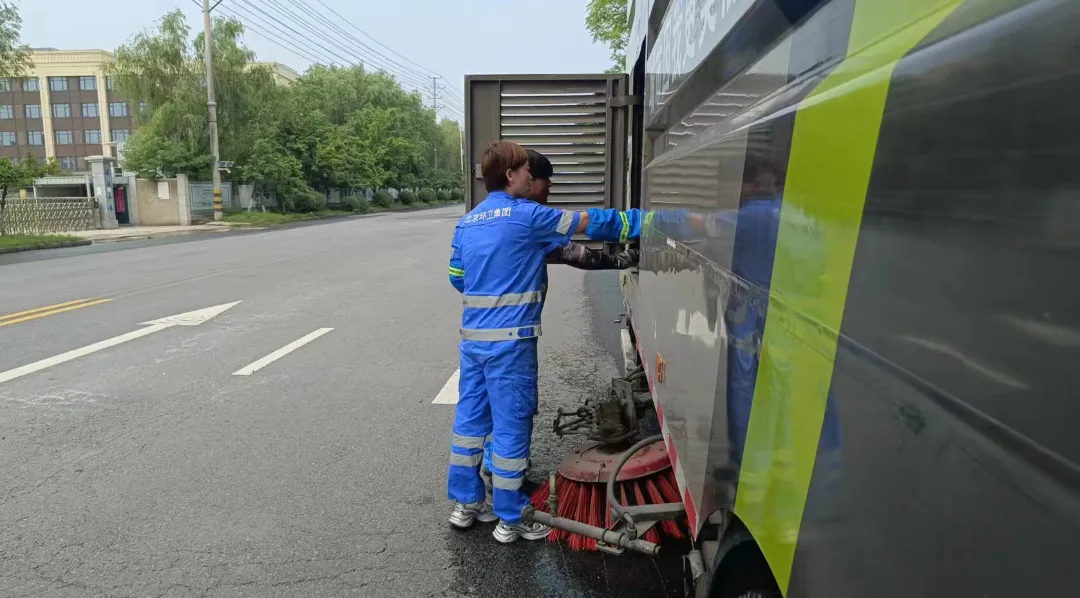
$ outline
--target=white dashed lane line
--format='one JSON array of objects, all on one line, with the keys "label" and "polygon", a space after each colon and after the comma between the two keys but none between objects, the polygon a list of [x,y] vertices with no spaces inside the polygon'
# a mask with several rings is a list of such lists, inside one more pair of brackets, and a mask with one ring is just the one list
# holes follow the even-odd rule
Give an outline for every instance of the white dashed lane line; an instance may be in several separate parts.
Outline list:
[{"label": "white dashed lane line", "polygon": [[243,368],[233,373],[234,376],[249,376],[277,360],[322,336],[333,330],[333,328],[321,328],[279,349]]},{"label": "white dashed lane line", "polygon": [[460,370],[455,370],[431,404],[453,405],[458,403],[458,389]]}]

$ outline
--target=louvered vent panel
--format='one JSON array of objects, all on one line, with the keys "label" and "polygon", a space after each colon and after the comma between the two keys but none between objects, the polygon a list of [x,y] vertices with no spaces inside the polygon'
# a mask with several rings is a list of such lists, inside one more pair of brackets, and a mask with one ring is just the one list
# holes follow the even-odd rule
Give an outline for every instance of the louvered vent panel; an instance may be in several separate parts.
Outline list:
[{"label": "louvered vent panel", "polygon": [[554,207],[583,210],[592,207],[604,207],[607,133],[606,112],[606,84],[604,80],[570,82],[554,81],[506,81],[502,83],[500,133],[502,139],[513,141],[543,154],[550,159],[554,167],[550,203]]}]

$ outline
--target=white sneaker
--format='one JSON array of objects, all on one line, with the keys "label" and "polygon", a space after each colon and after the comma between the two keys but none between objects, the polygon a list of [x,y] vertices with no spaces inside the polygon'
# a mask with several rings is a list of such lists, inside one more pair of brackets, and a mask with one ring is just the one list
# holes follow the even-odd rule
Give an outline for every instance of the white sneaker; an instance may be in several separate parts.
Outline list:
[{"label": "white sneaker", "polygon": [[515,524],[509,524],[501,521],[492,533],[495,539],[501,543],[511,543],[520,538],[531,541],[536,540],[541,540],[547,538],[551,531],[551,527],[538,523],[527,524],[523,522],[519,522]]},{"label": "white sneaker", "polygon": [[489,523],[498,520],[498,516],[494,514],[492,506],[486,502],[463,504],[455,502],[453,510],[449,518],[449,522],[456,527],[466,529],[471,527],[475,521],[479,521],[483,523]]}]

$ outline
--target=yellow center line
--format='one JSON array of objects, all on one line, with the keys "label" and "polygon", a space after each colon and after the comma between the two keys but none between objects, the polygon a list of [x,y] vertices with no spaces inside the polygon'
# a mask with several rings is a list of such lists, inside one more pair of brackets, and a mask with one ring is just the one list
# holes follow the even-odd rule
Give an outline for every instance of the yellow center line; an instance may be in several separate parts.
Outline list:
[{"label": "yellow center line", "polygon": [[16,313],[0,316],[0,327],[6,326],[53,315],[100,304],[111,301],[111,299],[99,299],[95,300],[81,300],[68,302],[34,309]]},{"label": "yellow center line", "polygon": [[11,319],[14,319],[19,317],[64,307],[93,300],[93,298],[81,299],[48,306],[41,307],[15,313],[0,316],[0,322]]}]

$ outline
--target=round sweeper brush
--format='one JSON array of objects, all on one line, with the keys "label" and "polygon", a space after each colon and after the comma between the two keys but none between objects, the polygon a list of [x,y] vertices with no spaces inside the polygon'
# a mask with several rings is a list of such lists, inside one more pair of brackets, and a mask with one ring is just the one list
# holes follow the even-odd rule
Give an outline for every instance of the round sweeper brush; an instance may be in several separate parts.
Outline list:
[{"label": "round sweeper brush", "polygon": [[[583,446],[569,454],[558,466],[556,480],[556,490],[558,501],[558,516],[610,530],[614,522],[606,500],[606,485],[615,466],[629,445],[611,445],[595,442]],[[616,480],[615,495],[622,505],[627,506],[681,502],[670,460],[663,442],[659,441],[640,450],[630,458],[620,471]],[[643,535],[646,541],[659,543],[660,539],[657,529],[676,540],[686,538],[682,521],[662,521]],[[553,528],[548,541],[556,542],[566,539],[573,550],[596,550],[596,540]],[[534,508],[547,513],[551,486],[545,482],[531,496]]]}]

